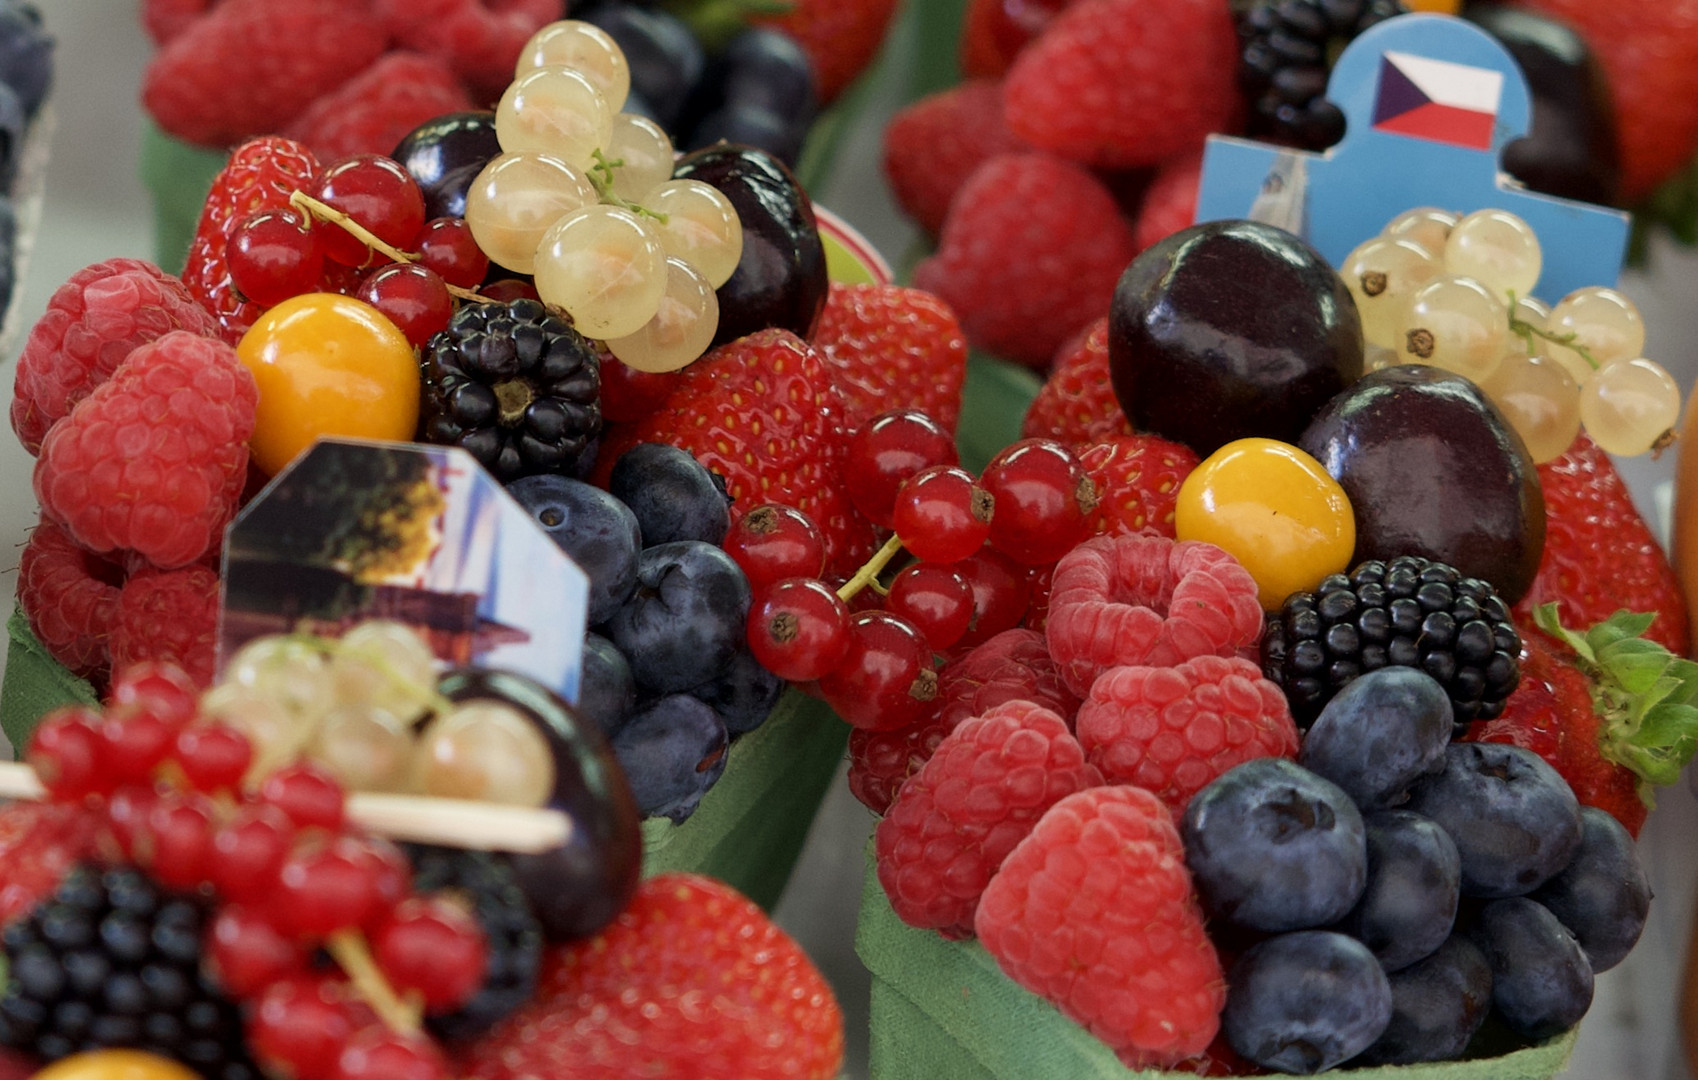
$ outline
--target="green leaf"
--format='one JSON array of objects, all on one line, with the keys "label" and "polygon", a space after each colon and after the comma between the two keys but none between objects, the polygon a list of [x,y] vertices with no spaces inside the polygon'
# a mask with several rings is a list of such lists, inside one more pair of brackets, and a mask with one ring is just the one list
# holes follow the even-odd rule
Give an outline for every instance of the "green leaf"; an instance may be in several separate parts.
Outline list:
[{"label": "green leaf", "polygon": [[34,635],[22,610],[16,608],[6,624],[9,637],[5,681],[0,687],[0,724],[16,755],[20,754],[43,716],[57,707],[74,704],[99,705],[99,699],[94,687],[58,664]]},{"label": "green leaf", "polygon": [[1646,711],[1632,740],[1622,745],[1620,763],[1631,769],[1645,781],[1656,786],[1665,786],[1675,782],[1698,748],[1698,706],[1663,703]]}]

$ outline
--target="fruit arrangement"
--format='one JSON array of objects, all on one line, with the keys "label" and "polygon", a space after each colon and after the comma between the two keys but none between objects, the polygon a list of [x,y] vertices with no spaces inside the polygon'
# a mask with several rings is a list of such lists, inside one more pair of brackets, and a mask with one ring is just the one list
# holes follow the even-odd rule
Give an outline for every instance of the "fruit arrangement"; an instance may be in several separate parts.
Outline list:
[{"label": "fruit arrangement", "polygon": [[[424,641],[402,624],[367,621],[343,638],[260,637],[240,652],[219,684],[201,693],[179,668],[146,662],[116,674],[105,707],[69,706],[48,715],[3,783],[20,800],[0,809],[7,991],[0,1001],[0,1045],[73,1075],[153,1059],[141,1075],[177,1076],[172,1061],[202,1077],[518,1077],[572,1064],[587,1075],[632,1077],[706,1066],[718,1075],[834,1077],[842,1054],[841,1019],[830,990],[799,949],[738,892],[705,876],[666,873],[642,882],[637,807],[604,739],[542,685],[508,672],[437,668]],[[341,718],[384,704],[420,714],[410,773],[423,797],[349,793],[312,760],[290,754],[291,718],[327,702]],[[318,739],[352,750],[367,743],[353,721],[330,719]],[[692,1004],[711,985],[711,1005]]]}]

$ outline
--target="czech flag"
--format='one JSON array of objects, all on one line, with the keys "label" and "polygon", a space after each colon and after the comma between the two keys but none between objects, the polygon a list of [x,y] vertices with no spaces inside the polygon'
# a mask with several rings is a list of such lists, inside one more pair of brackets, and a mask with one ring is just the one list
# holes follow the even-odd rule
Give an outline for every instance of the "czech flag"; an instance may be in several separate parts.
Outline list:
[{"label": "czech flag", "polygon": [[1504,79],[1502,72],[1388,50],[1382,57],[1372,125],[1377,131],[1481,150],[1489,150]]}]

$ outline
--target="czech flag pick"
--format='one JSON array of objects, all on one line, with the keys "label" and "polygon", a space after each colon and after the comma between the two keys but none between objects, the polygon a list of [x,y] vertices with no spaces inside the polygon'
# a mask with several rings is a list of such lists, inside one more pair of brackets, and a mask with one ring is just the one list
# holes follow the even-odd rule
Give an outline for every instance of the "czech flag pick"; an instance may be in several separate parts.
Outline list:
[{"label": "czech flag pick", "polygon": [[1501,72],[1389,50],[1382,57],[1373,116],[1374,130],[1479,150],[1489,150],[1504,80]]}]

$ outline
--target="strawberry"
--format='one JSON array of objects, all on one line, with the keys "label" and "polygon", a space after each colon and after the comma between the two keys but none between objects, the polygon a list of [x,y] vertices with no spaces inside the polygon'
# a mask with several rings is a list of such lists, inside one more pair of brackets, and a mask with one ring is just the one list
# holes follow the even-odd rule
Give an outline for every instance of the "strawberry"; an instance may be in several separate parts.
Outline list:
[{"label": "strawberry", "polygon": [[1198,150],[1163,162],[1144,194],[1134,225],[1135,246],[1139,252],[1194,223],[1203,154]]},{"label": "strawberry", "polygon": [[595,937],[552,948],[545,956],[535,997],[517,1013],[467,1049],[461,1072],[478,1080],[523,1080],[534,1077],[570,1077],[574,1080],[625,1080],[636,1077],[691,1077],[703,1080],[830,1080],[838,1074],[843,1052],[843,1019],[829,985],[800,948],[753,903],[722,882],[691,874],[671,873],[645,880],[625,911]]},{"label": "strawberry", "polygon": [[7,925],[33,908],[56,889],[61,879],[76,863],[94,855],[100,827],[100,816],[80,806],[47,802],[15,802],[0,808],[0,926]]},{"label": "strawberry", "polygon": [[1021,50],[1042,32],[1058,12],[1067,7],[1071,0],[970,0],[964,19],[960,45],[960,65],[966,78],[998,78],[1005,74]]},{"label": "strawberry", "polygon": [[914,285],[942,297],[957,313],[972,345],[1035,368],[1046,369],[1062,342],[1107,311],[1116,284],[1135,252],[1131,232],[1108,190],[1088,171],[1057,157],[1036,152],[996,156],[976,170],[952,202],[936,253],[915,267]]},{"label": "strawberry", "polygon": [[947,304],[927,292],[895,285],[833,283],[811,342],[829,364],[845,405],[845,427],[853,430],[885,411],[901,408],[921,410],[953,434],[958,418],[968,350],[959,324]]},{"label": "strawberry", "polygon": [[1662,645],[1641,636],[1652,620],[1649,614],[1618,613],[1581,635],[1562,627],[1556,604],[1546,604],[1534,612],[1535,625],[1546,633],[1524,633],[1520,682],[1498,718],[1473,725],[1468,739],[1512,743],[1539,754],[1566,778],[1581,803],[1608,811],[1636,837],[1654,801],[1653,788],[1675,782],[1698,746],[1698,664],[1671,654]]},{"label": "strawberry", "polygon": [[238,146],[213,182],[189,249],[183,280],[190,293],[218,318],[225,341],[235,345],[264,309],[242,298],[230,280],[225,255],[229,236],[236,226],[258,211],[287,207],[292,191],[310,187],[319,169],[317,158],[301,143],[278,137],[264,137]]},{"label": "strawberry", "polygon": [[781,29],[796,39],[808,56],[813,66],[819,99],[822,105],[830,103],[869,65],[880,49],[899,0],[794,0],[787,13],[755,20]]},{"label": "strawberry", "polygon": [[1022,428],[1023,438],[1047,438],[1069,444],[1094,442],[1115,434],[1133,433],[1110,383],[1107,339],[1108,321],[1105,316],[1092,323],[1081,337],[1058,353],[1054,367],[1028,409]]},{"label": "strawberry", "polygon": [[1629,491],[1609,457],[1582,433],[1564,454],[1538,468],[1546,509],[1545,543],[1536,578],[1514,612],[1519,623],[1529,623],[1536,608],[1555,601],[1566,624],[1586,626],[1602,621],[1620,609],[1657,615],[1646,635],[1679,656],[1689,653],[1688,615],[1679,583],[1663,551],[1635,507]]},{"label": "strawberry", "polygon": [[1217,0],[1078,0],[1051,21],[1040,37],[1023,50],[1009,72],[1004,90],[1006,117],[1010,130],[1030,144],[1092,167],[1123,168],[1151,165],[1199,146],[1208,133],[1226,130],[1240,107],[1234,76],[1239,48],[1228,5]]},{"label": "strawberry", "polygon": [[1009,131],[1003,119],[1001,85],[991,80],[973,80],[928,96],[901,109],[891,119],[884,132],[883,167],[898,205],[922,228],[934,235],[941,231],[952,198],[980,164],[1000,154],[1018,152],[1025,145]]},{"label": "strawberry", "polygon": [[843,397],[832,379],[830,366],[812,346],[785,330],[769,329],[727,343],[681,371],[663,406],[639,421],[612,427],[604,437],[595,478],[604,486],[614,462],[636,442],[664,442],[684,448],[726,480],[734,518],[763,502],[790,504],[812,518],[826,539],[829,572],[847,577],[872,553],[872,526],[852,508],[841,482],[841,463],[845,448]]},{"label": "strawberry", "polygon": [[1180,486],[1199,462],[1196,454],[1189,447],[1150,435],[1119,435],[1106,438],[1079,451],[1081,463],[1096,488],[1099,499],[1089,518],[1093,534],[1139,532],[1151,529],[1171,538],[1175,536],[1174,515]]},{"label": "strawberry", "polygon": [[1698,0],[1518,0],[1520,5],[1574,26],[1597,55],[1607,77],[1616,118],[1622,168],[1620,197],[1629,205],[1647,196],[1660,184],[1685,166],[1698,148]]}]

